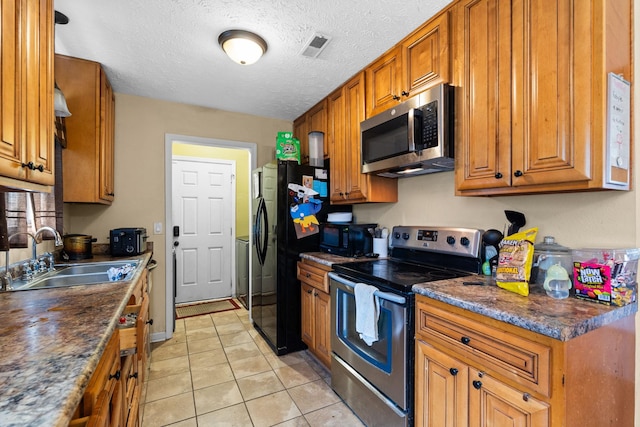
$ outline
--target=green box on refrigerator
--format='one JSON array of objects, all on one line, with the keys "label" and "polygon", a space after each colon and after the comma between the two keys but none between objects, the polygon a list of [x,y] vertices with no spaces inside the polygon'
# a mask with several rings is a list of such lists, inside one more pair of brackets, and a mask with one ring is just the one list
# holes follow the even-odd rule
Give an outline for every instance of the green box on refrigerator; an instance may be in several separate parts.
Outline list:
[{"label": "green box on refrigerator", "polygon": [[276,143],[276,159],[281,160],[295,160],[300,164],[301,155],[300,150],[300,143],[298,139],[293,137],[293,132],[278,132]]}]

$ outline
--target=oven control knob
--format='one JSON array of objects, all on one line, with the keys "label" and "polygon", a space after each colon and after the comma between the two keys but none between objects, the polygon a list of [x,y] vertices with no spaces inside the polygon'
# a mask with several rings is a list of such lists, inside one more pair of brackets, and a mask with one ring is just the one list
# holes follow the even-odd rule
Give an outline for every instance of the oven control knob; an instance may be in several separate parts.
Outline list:
[{"label": "oven control knob", "polygon": [[461,245],[467,247],[465,246],[469,246],[470,242],[470,240],[466,237],[462,237],[460,240]]},{"label": "oven control knob", "polygon": [[455,244],[456,241],[454,237],[452,236],[447,236],[446,240],[448,244],[452,245]]},{"label": "oven control knob", "polygon": [[409,240],[410,236],[410,234],[408,233],[404,233],[403,232],[402,237],[405,240]]},{"label": "oven control knob", "polygon": [[395,232],[394,234],[394,238],[397,239],[399,239],[401,235],[399,232]]}]

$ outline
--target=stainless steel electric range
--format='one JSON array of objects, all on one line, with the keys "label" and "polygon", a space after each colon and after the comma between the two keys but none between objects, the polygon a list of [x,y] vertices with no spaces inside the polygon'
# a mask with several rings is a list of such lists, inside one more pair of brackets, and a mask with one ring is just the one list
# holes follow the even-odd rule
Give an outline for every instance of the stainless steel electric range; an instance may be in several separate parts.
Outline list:
[{"label": "stainless steel electric range", "polygon": [[[461,277],[481,271],[481,242],[482,230],[463,228],[417,226],[395,226],[392,231],[390,244],[391,250],[389,258],[332,265],[334,272],[329,273],[331,290],[332,320],[332,387],[361,419],[369,426],[412,426],[414,409],[414,296],[411,288],[415,284]],[[356,312],[354,289],[357,283],[364,283],[378,288],[375,294],[378,298],[380,311],[378,322],[378,340],[370,346],[362,340],[355,328]]]}]

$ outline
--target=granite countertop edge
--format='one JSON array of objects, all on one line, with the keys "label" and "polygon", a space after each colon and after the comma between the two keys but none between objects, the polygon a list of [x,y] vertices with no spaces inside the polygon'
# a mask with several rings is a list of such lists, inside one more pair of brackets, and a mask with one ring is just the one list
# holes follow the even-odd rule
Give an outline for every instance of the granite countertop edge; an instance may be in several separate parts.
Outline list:
[{"label": "granite countertop edge", "polygon": [[[122,283],[110,283],[62,288],[18,291],[0,294],[0,307],[10,303],[12,313],[5,312],[0,317],[4,324],[0,336],[8,345],[1,345],[6,360],[14,361],[20,358],[18,352],[30,343],[24,334],[37,334],[28,338],[35,339],[41,347],[23,366],[11,366],[0,362],[0,410],[0,418],[5,426],[39,425],[44,426],[67,426],[101,357],[108,342],[116,328],[117,319],[125,308],[136,284],[142,275],[146,264],[151,259],[152,253],[146,253],[135,257],[115,258],[99,255],[90,259],[69,261],[69,263],[95,262],[115,260],[141,260],[141,266],[130,281]],[[62,313],[77,300],[80,308],[84,299],[100,293],[99,298],[106,298],[104,305],[110,308],[98,319],[92,317],[93,310],[77,310],[78,318],[70,319],[70,329],[76,326],[81,334],[86,334],[79,325],[87,325],[93,330],[90,337],[83,335],[88,341],[95,343],[76,354],[71,351],[55,351],[59,346],[58,342],[65,342],[64,335],[71,332],[61,328],[55,312]],[[21,378],[9,374],[17,369]],[[52,324],[51,329],[46,328],[47,322]],[[24,317],[20,318],[21,312],[27,312]],[[15,324],[10,323],[15,317]],[[47,336],[38,335],[46,332]]]},{"label": "granite countertop edge", "polygon": [[359,257],[348,257],[321,252],[306,252],[300,254],[300,258],[309,260],[330,267],[334,264],[346,263],[350,262],[363,261],[371,260],[373,258]]},{"label": "granite countertop edge", "polygon": [[[638,311],[638,302],[621,307],[611,306],[580,300],[573,296],[563,300],[555,300],[536,288],[531,289],[529,296],[525,297],[492,285],[478,286],[464,286],[465,277],[446,281],[425,283],[414,285],[412,289],[414,293],[503,322],[561,341],[567,341],[628,316],[633,315]],[[477,280],[476,275],[465,280]]]}]

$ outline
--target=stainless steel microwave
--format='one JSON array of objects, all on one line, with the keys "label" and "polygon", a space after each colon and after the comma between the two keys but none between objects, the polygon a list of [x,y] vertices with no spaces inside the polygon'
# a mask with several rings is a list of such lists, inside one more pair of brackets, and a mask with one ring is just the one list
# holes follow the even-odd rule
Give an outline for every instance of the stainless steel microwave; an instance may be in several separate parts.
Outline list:
[{"label": "stainless steel microwave", "polygon": [[361,161],[363,173],[373,173],[381,176],[396,178],[452,170],[454,166],[454,142],[453,137],[454,121],[453,110],[454,104],[453,87],[446,84],[441,84],[421,93],[390,109],[361,122]]}]

